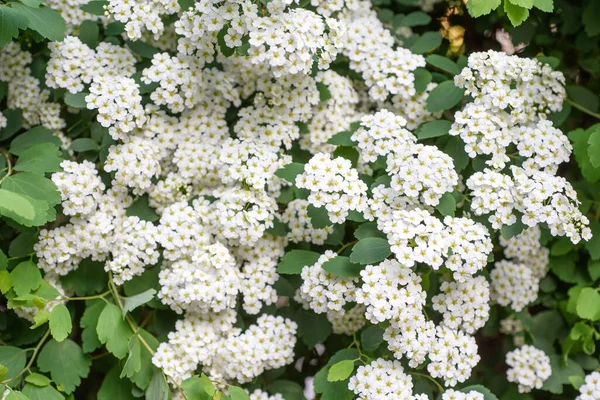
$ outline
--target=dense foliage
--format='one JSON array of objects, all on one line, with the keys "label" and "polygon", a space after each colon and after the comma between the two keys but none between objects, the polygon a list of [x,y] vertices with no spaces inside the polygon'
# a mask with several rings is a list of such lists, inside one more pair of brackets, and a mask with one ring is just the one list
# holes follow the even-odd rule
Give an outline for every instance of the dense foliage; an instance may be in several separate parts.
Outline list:
[{"label": "dense foliage", "polygon": [[120,399],[343,400],[348,399],[466,400],[600,399],[600,292],[600,61],[600,2],[595,0],[106,0],[0,0],[0,395],[2,400]]}]

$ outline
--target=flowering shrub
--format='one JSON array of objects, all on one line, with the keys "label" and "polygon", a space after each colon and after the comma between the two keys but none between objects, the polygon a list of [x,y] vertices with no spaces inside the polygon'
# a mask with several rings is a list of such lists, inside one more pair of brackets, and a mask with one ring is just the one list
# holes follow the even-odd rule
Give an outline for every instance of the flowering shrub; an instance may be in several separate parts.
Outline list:
[{"label": "flowering shrub", "polygon": [[555,0],[310,0],[22,0],[0,3],[0,400],[46,399],[255,400],[512,400],[555,399],[600,400],[600,362],[595,344],[600,337],[600,190],[600,120],[599,2]]}]

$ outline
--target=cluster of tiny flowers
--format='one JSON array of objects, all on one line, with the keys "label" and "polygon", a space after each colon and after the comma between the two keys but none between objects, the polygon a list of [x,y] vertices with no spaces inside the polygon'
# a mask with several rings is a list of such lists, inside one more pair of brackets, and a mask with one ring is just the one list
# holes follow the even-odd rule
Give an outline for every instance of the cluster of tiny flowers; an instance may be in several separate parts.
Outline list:
[{"label": "cluster of tiny flowers", "polygon": [[61,167],[63,171],[52,174],[51,179],[61,193],[63,209],[63,213],[67,215],[87,215],[96,209],[98,200],[105,190],[105,186],[99,176],[94,164],[88,161],[78,163],[66,160],[61,162]]},{"label": "cluster of tiny flowers", "polygon": [[443,378],[446,386],[454,386],[458,383],[463,382],[471,376],[472,369],[477,365],[480,359],[477,344],[475,338],[460,331],[440,326],[436,328],[436,339],[429,353],[430,362],[427,367],[431,376],[435,378]]},{"label": "cluster of tiny flowers", "polygon": [[45,76],[45,81],[48,86],[54,88],[63,88],[72,93],[79,93],[96,78],[100,79],[109,77],[124,76],[131,76],[135,71],[135,59],[133,55],[127,48],[104,42],[100,43],[94,51],[75,36],[67,36],[62,42],[50,42],[49,47],[51,52]]},{"label": "cluster of tiny flowers", "polygon": [[304,242],[310,242],[318,245],[322,245],[330,234],[334,231],[331,226],[326,226],[323,228],[314,228],[310,217],[308,214],[309,201],[301,199],[295,199],[288,203],[286,209],[281,216],[281,221],[287,224],[291,231],[287,235],[287,237],[290,241],[295,243]]},{"label": "cluster of tiny flowers", "polygon": [[356,374],[350,378],[348,386],[356,395],[358,400],[372,400],[413,399],[412,391],[413,387],[412,379],[404,370],[400,362],[395,360],[392,361],[379,358],[366,365],[360,366],[357,370]]},{"label": "cluster of tiny flowers", "polygon": [[110,135],[116,140],[124,138],[126,133],[131,132],[134,128],[142,126],[146,120],[143,108],[141,104],[142,99],[139,92],[139,88],[134,79],[120,76],[105,78],[96,77],[90,86],[90,93],[85,98],[88,109],[98,109],[97,121],[104,127],[109,128]]},{"label": "cluster of tiny flowers", "polygon": [[515,346],[521,346],[525,344],[525,338],[523,334],[524,330],[525,330],[522,322],[513,315],[508,316],[510,317],[505,318],[500,321],[500,332],[506,335],[509,335],[513,337],[513,342]]},{"label": "cluster of tiny flowers", "polygon": [[142,38],[142,34],[144,30],[150,31],[156,39],[160,36],[165,28],[161,16],[176,13],[180,11],[180,6],[177,0],[109,0],[106,10],[110,16],[116,20],[125,24],[125,30],[129,38],[133,40],[138,40]]},{"label": "cluster of tiny flowers", "polygon": [[262,257],[257,260],[252,260],[244,264],[242,268],[242,278],[240,290],[243,296],[242,305],[245,312],[252,315],[258,314],[263,305],[270,305],[275,303],[278,298],[276,290],[273,286],[280,276],[276,273],[277,265],[277,257],[270,257]]},{"label": "cluster of tiny flowers", "polygon": [[366,193],[367,185],[359,178],[358,171],[351,166],[351,161],[341,157],[332,158],[329,154],[317,153],[305,166],[304,172],[296,177],[296,187],[310,190],[308,201],[316,207],[325,207],[331,222],[336,223],[344,223],[350,211],[364,212],[367,207]]},{"label": "cluster of tiny flowers", "polygon": [[499,304],[503,306],[509,306],[514,310],[518,312],[522,310],[526,306],[537,299],[539,287],[539,279],[527,265],[517,263],[507,260],[502,260],[494,263],[494,268],[491,273],[491,299]]},{"label": "cluster of tiny flowers", "polygon": [[466,393],[457,391],[452,389],[447,389],[442,395],[441,400],[484,400],[484,394],[473,390]]},{"label": "cluster of tiny flowers", "polygon": [[249,396],[250,400],[285,400],[283,396],[281,394],[277,393],[273,395],[270,395],[266,392],[260,389],[255,389],[253,392],[249,393]]},{"label": "cluster of tiny flowers", "polygon": [[532,270],[534,275],[541,279],[546,275],[549,265],[550,250],[540,244],[541,233],[541,229],[537,226],[525,228],[520,234],[508,239],[500,236],[500,243],[503,248],[504,255],[508,258],[526,265]]},{"label": "cluster of tiny flowers", "polygon": [[584,384],[580,386],[579,391],[580,393],[575,400],[596,400],[600,399],[600,372],[594,371],[585,377]]},{"label": "cluster of tiny flowers", "polygon": [[[455,79],[456,86],[466,89],[466,93],[473,98],[473,102],[468,104],[464,110],[457,112],[450,134],[460,136],[466,144],[465,149],[472,159],[478,154],[491,155],[491,160],[487,163],[497,168],[503,168],[509,160],[505,149],[512,143],[516,144],[520,155],[527,157],[533,156],[534,161],[542,168],[551,167],[569,159],[571,145],[561,132],[552,127],[551,122],[545,121],[547,113],[559,111],[562,107],[562,102],[565,94],[563,73],[553,71],[551,67],[536,60],[507,55],[501,52],[489,51],[471,54],[468,59],[468,64]],[[544,149],[538,154],[540,148]]]},{"label": "cluster of tiny flowers", "polygon": [[322,268],[323,264],[337,256],[335,252],[327,249],[319,258],[315,264],[311,266],[304,266],[301,273],[302,280],[302,284],[296,293],[295,300],[317,313],[323,313],[329,311],[343,312],[345,304],[355,301],[356,284],[357,278],[343,278],[326,271]]},{"label": "cluster of tiny flowers", "polygon": [[8,121],[6,117],[0,111],[0,129],[1,129],[5,128],[8,124]]},{"label": "cluster of tiny flowers", "polygon": [[509,382],[513,382],[518,384],[518,389],[520,393],[526,393],[536,389],[542,388],[544,381],[549,378],[552,373],[550,359],[542,350],[530,345],[523,345],[523,346],[507,353],[506,356],[506,363],[509,367],[507,374],[507,378]]},{"label": "cluster of tiny flowers", "polygon": [[360,330],[366,323],[365,313],[366,309],[364,306],[359,304],[349,310],[345,310],[335,311],[329,310],[326,315],[328,320],[332,325],[332,330],[334,334],[352,335]]},{"label": "cluster of tiny flowers", "polygon": [[470,334],[474,334],[479,329],[483,327],[489,317],[489,313],[490,309],[489,305],[490,293],[489,284],[484,277],[479,276],[469,278],[464,282],[443,282],[440,287],[440,293],[432,298],[433,309],[443,314],[443,324],[448,327],[454,329],[461,329]]},{"label": "cluster of tiny flowers", "polygon": [[293,362],[294,348],[296,341],[297,324],[289,319],[263,314],[257,320],[256,324],[250,325],[246,331],[234,333],[221,342],[208,369],[208,374],[211,379],[218,381],[222,379],[244,383],[248,382],[260,375],[266,370],[278,368]]},{"label": "cluster of tiny flowers", "polygon": [[161,286],[158,296],[162,301],[178,313],[186,312],[203,313],[218,312],[235,307],[235,302],[240,286],[240,273],[235,260],[226,247],[218,242],[209,246],[197,248],[190,259],[181,259],[172,263],[167,263],[159,273],[159,282]]},{"label": "cluster of tiny flowers", "polygon": [[135,136],[128,136],[125,142],[121,144],[110,146],[104,165],[104,170],[108,172],[115,172],[115,178],[112,185],[120,185],[127,186],[133,189],[133,194],[144,194],[152,184],[152,178],[159,175],[161,170],[158,148],[155,143],[151,140]]}]

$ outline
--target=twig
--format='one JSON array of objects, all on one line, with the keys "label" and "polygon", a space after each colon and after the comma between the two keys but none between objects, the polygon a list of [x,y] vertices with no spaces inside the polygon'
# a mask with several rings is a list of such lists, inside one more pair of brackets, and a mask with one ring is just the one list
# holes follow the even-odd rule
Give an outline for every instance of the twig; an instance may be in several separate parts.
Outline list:
[{"label": "twig", "polygon": [[39,351],[43,344],[46,340],[50,334],[50,330],[47,330],[46,332],[40,341],[37,345],[33,350],[33,353],[28,363],[17,375],[10,379],[0,382],[0,384],[7,384],[18,378],[19,378],[32,366]]},{"label": "twig", "polygon": [[599,113],[595,113],[588,109],[576,103],[572,100],[568,98],[566,100],[568,104],[569,104],[575,108],[595,118],[600,120],[600,115]]},{"label": "twig", "polygon": [[10,158],[10,157],[6,151],[4,149],[0,148],[0,153],[6,160],[8,169],[6,175],[5,175],[1,178],[0,179],[0,183],[2,183],[7,177],[11,175],[12,171],[12,164]]}]

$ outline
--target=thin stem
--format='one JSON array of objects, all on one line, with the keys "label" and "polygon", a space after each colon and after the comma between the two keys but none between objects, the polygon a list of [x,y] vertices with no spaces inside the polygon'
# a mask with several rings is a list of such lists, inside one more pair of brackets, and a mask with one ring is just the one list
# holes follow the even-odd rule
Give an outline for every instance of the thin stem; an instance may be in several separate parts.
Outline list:
[{"label": "thin stem", "polygon": [[112,292],[109,290],[105,292],[97,295],[81,297],[64,297],[64,299],[68,301],[77,300],[87,300],[103,298]]},{"label": "thin stem", "polygon": [[429,375],[423,373],[415,372],[410,372],[408,373],[415,376],[419,376],[427,379],[434,383],[438,389],[440,394],[444,392],[444,389],[439,382],[438,382],[433,378]]},{"label": "thin stem", "polygon": [[575,108],[595,118],[600,120],[600,115],[599,113],[595,113],[588,109],[576,103],[572,100],[568,98],[566,100],[568,104],[569,104]]},{"label": "thin stem", "polygon": [[353,241],[348,243],[342,246],[337,252],[339,254],[340,254],[347,248],[357,243],[358,241],[359,240],[355,240]]},{"label": "thin stem", "polygon": [[0,148],[0,154],[6,159],[7,165],[7,173],[1,178],[0,179],[0,183],[2,183],[7,177],[11,175],[12,171],[12,163],[8,154],[4,149]]},{"label": "thin stem", "polygon": [[20,371],[17,375],[12,378],[11,379],[0,382],[0,384],[7,384],[18,378],[20,378],[25,372],[29,370],[35,360],[37,355],[43,344],[46,340],[50,334],[50,330],[47,330],[46,332],[40,341],[37,345],[33,350],[33,353],[28,363],[23,370]]}]

